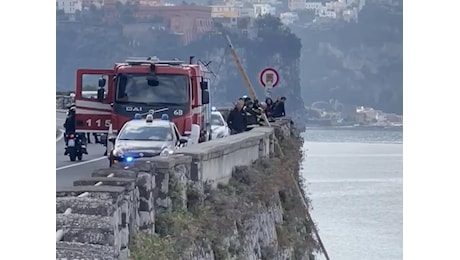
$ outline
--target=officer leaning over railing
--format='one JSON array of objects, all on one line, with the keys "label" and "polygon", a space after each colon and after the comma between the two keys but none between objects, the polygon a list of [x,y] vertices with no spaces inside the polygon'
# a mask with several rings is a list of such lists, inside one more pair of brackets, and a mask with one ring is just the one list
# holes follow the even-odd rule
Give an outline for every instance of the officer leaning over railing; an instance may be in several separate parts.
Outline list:
[{"label": "officer leaning over railing", "polygon": [[250,97],[244,96],[242,97],[245,102],[245,105],[243,109],[246,115],[247,121],[246,131],[248,131],[254,128],[255,127],[259,126],[258,118],[261,114],[261,112],[258,108],[256,104]]}]

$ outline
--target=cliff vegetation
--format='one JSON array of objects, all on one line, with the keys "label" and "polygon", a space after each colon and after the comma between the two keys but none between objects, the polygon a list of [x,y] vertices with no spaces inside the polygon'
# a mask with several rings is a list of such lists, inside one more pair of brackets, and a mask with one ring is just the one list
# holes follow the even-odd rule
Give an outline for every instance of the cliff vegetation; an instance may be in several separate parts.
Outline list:
[{"label": "cliff vegetation", "polygon": [[187,210],[174,208],[158,215],[156,221],[158,235],[142,234],[138,235],[131,247],[132,259],[139,259],[300,259],[311,260],[318,248],[317,243],[312,236],[312,222],[306,220],[305,213],[301,204],[301,198],[295,189],[289,174],[294,173],[298,181],[302,186],[303,181],[299,174],[299,163],[303,156],[300,149],[302,142],[300,137],[280,140],[286,157],[282,160],[275,158],[259,160],[249,167],[240,167],[235,170],[233,176],[228,185],[220,185],[217,190],[208,190],[204,193],[192,186],[187,187]]}]

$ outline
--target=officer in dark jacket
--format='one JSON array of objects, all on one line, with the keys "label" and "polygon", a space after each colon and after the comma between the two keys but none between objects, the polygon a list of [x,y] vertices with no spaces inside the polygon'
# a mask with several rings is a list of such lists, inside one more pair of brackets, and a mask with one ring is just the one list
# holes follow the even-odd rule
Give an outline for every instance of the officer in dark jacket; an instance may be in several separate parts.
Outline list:
[{"label": "officer in dark jacket", "polygon": [[[65,122],[64,121],[63,127],[65,128],[64,139],[64,140],[67,147],[68,141],[67,134],[75,134],[75,116],[76,108],[73,104],[68,107],[68,110]],[[66,152],[65,150],[64,155],[67,155],[67,151]]]},{"label": "officer in dark jacket", "polygon": [[227,120],[228,127],[230,128],[231,132],[231,134],[235,134],[240,133],[246,130],[247,122],[246,115],[243,109],[244,105],[244,101],[240,99],[235,106],[235,107],[229,114]]},{"label": "officer in dark jacket", "polygon": [[282,96],[284,97],[279,98],[275,103],[273,108],[272,115],[274,117],[284,117],[285,115],[285,108],[284,104],[286,100],[286,97]]},{"label": "officer in dark jacket", "polygon": [[244,108],[244,110],[246,114],[247,122],[247,126],[246,131],[248,131],[255,127],[259,126],[259,116],[261,115],[261,111],[257,108],[252,100],[249,100]]},{"label": "officer in dark jacket", "polygon": [[[75,117],[76,111],[76,107],[74,104],[70,105],[68,110],[66,119],[64,124],[65,132],[64,136],[66,147],[68,143],[68,138],[65,137],[69,134],[74,134],[80,138],[81,138],[83,144],[86,144],[86,139],[84,134],[82,133],[76,133],[76,121]],[[84,148],[82,153],[88,154],[86,148]],[[67,155],[65,151],[64,155]]]},{"label": "officer in dark jacket", "polygon": [[68,110],[67,116],[65,122],[63,126],[64,126],[65,130],[65,134],[75,133],[75,115],[76,109],[75,105],[71,105]]}]

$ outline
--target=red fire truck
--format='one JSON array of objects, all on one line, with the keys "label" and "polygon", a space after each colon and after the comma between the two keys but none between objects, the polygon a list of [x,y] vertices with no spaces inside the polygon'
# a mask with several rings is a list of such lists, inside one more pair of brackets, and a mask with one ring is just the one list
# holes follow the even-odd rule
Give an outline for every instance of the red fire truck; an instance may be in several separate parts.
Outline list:
[{"label": "red fire truck", "polygon": [[[126,122],[134,118],[135,114],[153,114],[155,118],[160,118],[163,114],[167,114],[170,120],[175,123],[181,134],[197,140],[191,140],[193,143],[207,141],[210,135],[210,117],[211,111],[210,104],[208,69],[200,64],[193,64],[193,56],[188,63],[176,60],[167,61],[152,57],[146,58],[131,58],[122,63],[116,63],[113,69],[77,69],[75,101],[76,107],[76,130],[80,132],[99,133],[118,132]],[[97,79],[97,83],[91,83],[99,87],[96,97],[82,95],[87,82],[84,82],[87,75]]]}]

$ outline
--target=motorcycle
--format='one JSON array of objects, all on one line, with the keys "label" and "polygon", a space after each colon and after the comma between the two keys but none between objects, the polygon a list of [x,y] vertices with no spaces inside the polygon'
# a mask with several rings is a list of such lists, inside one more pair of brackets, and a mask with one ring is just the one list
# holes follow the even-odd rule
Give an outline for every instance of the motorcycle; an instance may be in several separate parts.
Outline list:
[{"label": "motorcycle", "polygon": [[72,134],[66,134],[65,139],[66,137],[66,148],[65,155],[69,155],[69,157],[71,161],[75,161],[77,158],[80,162],[81,161],[84,153],[86,153],[86,145],[80,135],[81,134],[76,134],[70,133]]}]

